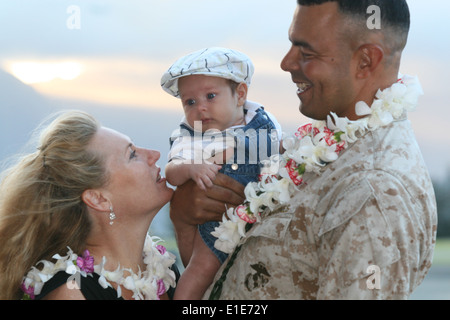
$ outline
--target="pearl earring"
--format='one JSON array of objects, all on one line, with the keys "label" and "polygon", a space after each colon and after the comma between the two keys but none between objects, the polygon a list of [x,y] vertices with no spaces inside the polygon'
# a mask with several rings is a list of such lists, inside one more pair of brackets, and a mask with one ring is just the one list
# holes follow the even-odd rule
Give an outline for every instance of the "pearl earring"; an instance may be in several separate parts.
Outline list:
[{"label": "pearl earring", "polygon": [[110,214],[109,212],[110,225],[113,225],[114,221],[116,218],[116,216],[113,210],[112,206],[110,206]]}]

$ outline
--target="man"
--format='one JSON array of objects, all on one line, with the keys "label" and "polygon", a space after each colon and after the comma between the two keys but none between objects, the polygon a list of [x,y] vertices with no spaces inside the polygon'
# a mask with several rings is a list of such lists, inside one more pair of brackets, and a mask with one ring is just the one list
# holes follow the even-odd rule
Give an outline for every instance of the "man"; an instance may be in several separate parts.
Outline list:
[{"label": "man", "polygon": [[[436,205],[432,185],[404,108],[400,110],[400,114],[382,113],[380,104],[388,100],[378,90],[397,95],[393,85],[397,83],[401,54],[406,44],[409,27],[409,10],[405,0],[345,1],[299,0],[289,33],[292,46],[281,64],[282,69],[291,73],[293,82],[297,84],[301,112],[312,119],[325,120],[332,113],[355,121],[370,114],[369,127],[332,162],[327,164],[318,172],[305,175],[308,179],[292,197],[288,205],[266,214],[249,231],[216,275],[215,284],[205,293],[205,298],[226,299],[406,299],[421,282],[430,268],[436,234]],[[221,176],[217,181],[218,187],[210,190],[206,197],[198,192],[187,193],[189,185],[179,189],[174,196],[171,212],[184,262],[190,260],[189,237],[196,220],[213,219],[213,212],[226,203],[236,205],[242,190]],[[367,10],[374,3],[380,10],[380,28],[369,28]],[[199,214],[188,214],[183,209],[187,196]],[[226,198],[219,196],[225,186]],[[209,212],[203,219],[199,216],[205,211]]]}]

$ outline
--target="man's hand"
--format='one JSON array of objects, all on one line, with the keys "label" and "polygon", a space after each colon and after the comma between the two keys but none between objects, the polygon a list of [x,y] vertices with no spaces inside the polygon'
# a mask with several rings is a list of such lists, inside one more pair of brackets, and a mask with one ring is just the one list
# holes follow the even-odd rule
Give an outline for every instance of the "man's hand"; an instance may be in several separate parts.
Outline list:
[{"label": "man's hand", "polygon": [[235,207],[243,203],[245,199],[244,192],[244,186],[235,180],[223,174],[219,173],[214,180],[214,185],[205,191],[202,190],[191,180],[177,188],[171,201],[170,206],[170,213],[172,221],[181,221],[186,224],[193,225],[202,224],[208,221],[220,221],[227,208]]},{"label": "man's hand", "polygon": [[226,208],[235,207],[243,203],[245,199],[244,192],[244,186],[235,180],[223,174],[219,173],[214,180],[214,185],[205,191],[201,190],[194,181],[190,180],[184,184],[177,187],[170,204],[170,217],[175,228],[176,236],[181,258],[186,267],[192,254],[194,238],[197,231],[197,225],[202,224],[208,221],[221,221]]}]

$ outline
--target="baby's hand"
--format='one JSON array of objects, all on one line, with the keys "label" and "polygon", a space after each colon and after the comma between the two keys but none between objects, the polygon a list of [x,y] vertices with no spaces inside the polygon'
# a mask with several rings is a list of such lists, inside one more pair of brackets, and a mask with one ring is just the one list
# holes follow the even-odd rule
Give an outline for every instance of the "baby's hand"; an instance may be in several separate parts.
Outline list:
[{"label": "baby's hand", "polygon": [[221,166],[214,164],[194,164],[189,166],[189,175],[197,184],[202,190],[206,190],[207,187],[213,187],[213,181],[221,167]]}]

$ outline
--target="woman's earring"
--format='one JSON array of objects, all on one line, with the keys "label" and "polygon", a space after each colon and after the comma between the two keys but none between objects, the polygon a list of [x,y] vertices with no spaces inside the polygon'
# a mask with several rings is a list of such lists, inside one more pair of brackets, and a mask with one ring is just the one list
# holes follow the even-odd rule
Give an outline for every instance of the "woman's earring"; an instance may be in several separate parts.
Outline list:
[{"label": "woman's earring", "polygon": [[109,217],[110,221],[110,225],[113,225],[113,223],[116,218],[116,216],[113,210],[112,206],[110,206],[110,212]]}]

